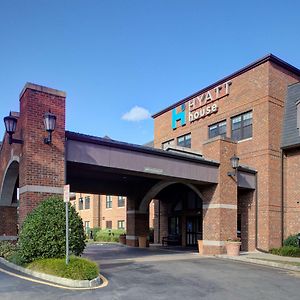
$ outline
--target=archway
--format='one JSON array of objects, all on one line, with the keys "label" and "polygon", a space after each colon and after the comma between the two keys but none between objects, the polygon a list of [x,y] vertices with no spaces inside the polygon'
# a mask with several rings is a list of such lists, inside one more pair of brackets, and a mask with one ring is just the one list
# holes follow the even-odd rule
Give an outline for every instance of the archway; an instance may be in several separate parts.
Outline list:
[{"label": "archway", "polygon": [[155,211],[155,242],[164,244],[188,246],[197,246],[197,239],[202,239],[203,231],[203,216],[202,209],[204,197],[195,185],[187,183],[161,181],[152,187],[143,198],[139,206],[138,212],[141,214],[147,213],[148,206],[151,200],[154,199],[156,208]]},{"label": "archway", "polygon": [[11,160],[8,164],[6,169],[4,175],[1,185],[0,196],[0,219],[4,221],[0,224],[0,234],[2,240],[8,239],[8,240],[16,238],[18,232],[17,227],[17,211],[18,207],[17,194],[17,190],[19,186],[19,159],[16,157]]}]

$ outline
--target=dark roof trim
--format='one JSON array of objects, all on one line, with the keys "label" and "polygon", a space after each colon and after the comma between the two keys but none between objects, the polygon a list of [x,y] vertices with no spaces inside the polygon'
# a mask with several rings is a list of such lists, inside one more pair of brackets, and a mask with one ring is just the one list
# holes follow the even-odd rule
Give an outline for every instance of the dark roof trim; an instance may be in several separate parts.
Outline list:
[{"label": "dark roof trim", "polygon": [[283,151],[288,150],[297,149],[295,148],[300,148],[300,143],[296,143],[298,144],[294,144],[283,146],[281,148]]},{"label": "dark roof trim", "polygon": [[238,169],[238,171],[244,172],[248,173],[255,174],[258,172],[254,169],[250,168],[246,166],[239,166]]},{"label": "dark roof trim", "polygon": [[122,142],[114,140],[110,140],[103,138],[88,135],[67,131],[66,130],[65,135],[67,140],[81,141],[82,142],[90,143],[123,149],[133,151],[156,155],[177,159],[195,162],[200,162],[203,164],[215,166],[219,166],[218,162],[206,160],[202,158],[191,157],[181,154],[176,154],[155,148],[152,148],[144,146]]},{"label": "dark roof trim", "polygon": [[272,54],[268,54],[262,58],[250,64],[226,77],[208,86],[189,96],[171,105],[159,112],[153,115],[152,114],[152,118],[155,118],[168,111],[179,106],[184,103],[210,90],[216,86],[217,86],[242,74],[268,61],[272,62],[297,75],[300,76],[300,69],[299,69],[284,61]]}]

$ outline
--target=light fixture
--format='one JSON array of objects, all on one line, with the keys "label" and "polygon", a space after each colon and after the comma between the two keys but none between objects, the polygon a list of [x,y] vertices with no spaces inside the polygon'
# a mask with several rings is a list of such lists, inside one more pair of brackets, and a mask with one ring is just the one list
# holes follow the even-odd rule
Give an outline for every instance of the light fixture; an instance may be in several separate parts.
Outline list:
[{"label": "light fixture", "polygon": [[14,139],[13,136],[14,132],[15,134],[18,119],[12,115],[10,111],[10,115],[6,117],[4,117],[4,120],[6,131],[9,136],[9,144],[15,143],[22,144],[23,142],[23,141],[19,139]]},{"label": "light fixture", "polygon": [[44,138],[44,143],[47,144],[51,144],[52,142],[52,133],[55,129],[56,125],[56,117],[49,109],[49,112],[45,113],[43,121],[44,121],[45,130],[48,132],[48,137]]},{"label": "light fixture", "polygon": [[234,170],[234,172],[228,172],[227,175],[233,177],[235,177],[237,173],[237,170],[239,166],[239,157],[237,157],[234,153],[233,157],[230,158],[231,165]]}]

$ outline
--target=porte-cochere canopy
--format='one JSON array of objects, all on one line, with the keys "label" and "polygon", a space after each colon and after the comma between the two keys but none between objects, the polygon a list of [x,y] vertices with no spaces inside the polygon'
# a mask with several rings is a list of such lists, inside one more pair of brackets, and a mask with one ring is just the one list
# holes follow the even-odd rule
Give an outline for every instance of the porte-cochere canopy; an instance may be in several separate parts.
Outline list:
[{"label": "porte-cochere canopy", "polygon": [[[150,186],[162,180],[183,182],[201,185],[218,184],[219,163],[214,161],[207,160],[202,157],[186,154],[169,152],[158,149],[115,141],[110,139],[91,136],[67,131],[66,138],[67,182],[71,184],[71,189],[75,190],[102,193],[117,193],[125,195],[130,193],[131,188],[133,189],[143,184]],[[238,185],[242,188],[255,189],[255,183],[254,172],[240,167],[238,174]]]}]

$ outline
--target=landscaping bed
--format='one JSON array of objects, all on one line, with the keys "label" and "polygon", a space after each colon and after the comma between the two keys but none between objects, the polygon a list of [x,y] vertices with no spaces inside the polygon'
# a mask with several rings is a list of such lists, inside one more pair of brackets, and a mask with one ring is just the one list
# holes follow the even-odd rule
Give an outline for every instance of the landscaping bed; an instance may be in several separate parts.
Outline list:
[{"label": "landscaping bed", "polygon": [[30,263],[25,267],[31,270],[44,273],[60,277],[67,278],[75,280],[91,280],[95,278],[99,275],[99,269],[96,263],[79,257],[71,256],[70,261],[67,266],[64,258],[50,258],[37,260]]}]

